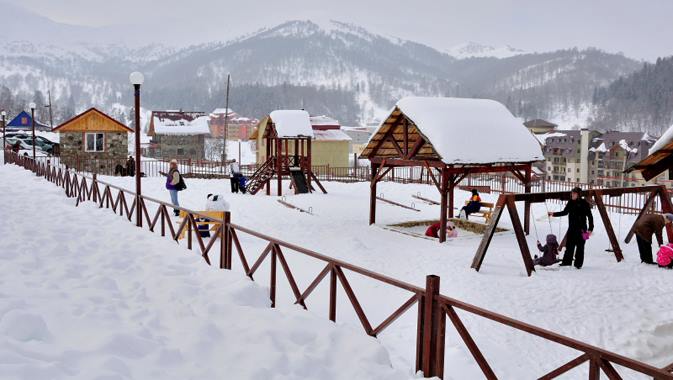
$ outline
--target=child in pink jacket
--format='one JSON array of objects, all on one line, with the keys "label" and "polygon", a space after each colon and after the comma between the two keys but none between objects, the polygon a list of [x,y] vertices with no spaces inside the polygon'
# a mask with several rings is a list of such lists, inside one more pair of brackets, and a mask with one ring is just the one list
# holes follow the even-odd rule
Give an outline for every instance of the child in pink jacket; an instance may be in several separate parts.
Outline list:
[{"label": "child in pink jacket", "polygon": [[657,262],[660,267],[665,268],[673,269],[673,244],[669,243],[668,245],[662,245],[659,250],[657,256]]}]

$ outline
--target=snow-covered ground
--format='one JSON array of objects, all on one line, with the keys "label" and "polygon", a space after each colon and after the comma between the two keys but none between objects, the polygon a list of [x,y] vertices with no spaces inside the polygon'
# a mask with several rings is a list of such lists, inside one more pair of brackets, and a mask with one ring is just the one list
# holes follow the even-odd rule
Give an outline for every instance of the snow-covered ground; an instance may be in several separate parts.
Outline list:
[{"label": "snow-covered ground", "polygon": [[394,369],[385,348],[378,341],[346,326],[340,326],[291,305],[270,309],[267,290],[260,284],[252,282],[241,274],[208,267],[198,255],[167,239],[136,228],[128,221],[90,203],[75,207],[75,200],[64,197],[63,190],[13,165],[0,166],[0,237],[0,379],[361,379],[408,379],[414,376],[409,368]]},{"label": "snow-covered ground", "polygon": [[[207,193],[222,193],[232,205],[232,222],[387,275],[422,286],[428,273],[442,276],[442,293],[660,367],[673,362],[673,310],[669,301],[673,287],[673,272],[640,264],[635,242],[623,248],[627,260],[618,264],[612,254],[605,251],[609,244],[599,216],[595,210],[596,230],[588,244],[584,269],[578,271],[573,268],[540,269],[530,278],[526,276],[514,236],[505,232],[495,237],[480,273],[469,268],[480,241],[479,237],[458,238],[444,244],[409,236],[382,228],[388,224],[438,218],[438,207],[424,204],[410,197],[417,193],[438,200],[436,188],[424,185],[379,184],[379,191],[388,199],[407,204],[413,201],[421,213],[382,203],[378,203],[378,225],[368,226],[369,183],[323,183],[330,194],[288,195],[286,201],[303,208],[312,207],[314,215],[297,212],[276,202],[277,197],[230,194],[227,180],[192,180],[187,181],[188,190],[179,194],[182,206],[203,210]],[[462,318],[499,377],[507,379],[520,379],[540,376],[577,356],[574,351],[459,311]],[[409,294],[355,275],[351,281],[372,324],[376,325],[406,300]],[[381,334],[379,338],[390,352],[395,368],[413,368],[416,314],[413,308]],[[480,372],[450,324],[447,330],[446,378],[481,378]],[[323,267],[315,261],[292,253],[285,253],[301,289],[305,288]],[[566,219],[553,219],[551,229],[545,214],[547,209],[543,203],[532,208],[536,226],[528,240],[533,252],[536,228],[541,240],[551,231],[558,235],[567,225]],[[327,317],[327,286],[322,283],[308,301],[309,312]],[[360,329],[360,325],[345,296],[340,293],[337,321]],[[163,178],[145,178],[143,188],[144,194],[169,201]],[[241,234],[241,241],[249,261],[255,259],[267,243]],[[634,217],[612,214],[611,218],[622,241]],[[278,305],[292,303],[290,288],[280,279]],[[133,189],[133,178],[106,178],[118,185]],[[578,378],[587,373],[587,365],[569,373],[569,378]],[[267,282],[267,267],[262,267],[258,281]],[[501,227],[511,227],[506,213],[501,220]],[[457,204],[467,197],[467,193],[457,192]],[[629,371],[623,371],[624,378],[640,378]],[[495,201],[495,195],[484,195],[485,201]],[[241,271],[236,254],[233,269]],[[561,206],[549,204],[549,210],[558,210]]]}]

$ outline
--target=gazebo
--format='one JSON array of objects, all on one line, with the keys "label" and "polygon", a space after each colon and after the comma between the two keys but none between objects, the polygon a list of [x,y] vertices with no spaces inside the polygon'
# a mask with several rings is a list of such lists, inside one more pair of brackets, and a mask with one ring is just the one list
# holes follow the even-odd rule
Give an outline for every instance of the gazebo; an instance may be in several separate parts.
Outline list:
[{"label": "gazebo", "polygon": [[[510,172],[524,184],[526,192],[530,192],[532,162],[544,160],[539,141],[500,103],[492,100],[456,98],[408,97],[400,100],[372,137],[360,157],[371,161],[370,225],[376,221],[376,184],[391,170],[396,167],[422,166],[426,168],[441,197],[440,208],[440,242],[445,242],[447,219],[454,216],[454,189],[468,174],[479,173]],[[530,221],[530,202],[525,203],[524,230],[528,232]]]},{"label": "gazebo", "polygon": [[311,143],[314,135],[308,112],[301,110],[277,110],[272,112],[260,122],[252,137],[258,141],[258,161],[263,163],[249,179],[248,188],[249,193],[254,195],[265,185],[267,195],[271,195],[271,181],[274,175],[277,179],[277,195],[282,195],[282,177],[288,176],[296,193],[305,193],[313,191],[312,180],[317,184],[324,194],[326,191],[312,171],[312,152]]}]

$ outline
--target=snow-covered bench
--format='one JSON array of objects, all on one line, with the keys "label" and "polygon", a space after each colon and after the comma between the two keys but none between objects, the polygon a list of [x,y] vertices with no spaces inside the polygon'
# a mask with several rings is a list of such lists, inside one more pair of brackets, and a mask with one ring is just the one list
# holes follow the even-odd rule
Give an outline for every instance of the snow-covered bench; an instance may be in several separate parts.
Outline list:
[{"label": "snow-covered bench", "polygon": [[[470,216],[479,216],[484,218],[486,223],[490,222],[490,218],[491,219],[494,206],[495,206],[494,203],[485,202],[481,202],[481,207],[479,211],[470,214]],[[468,205],[470,201],[469,200],[465,202],[466,207]]]}]

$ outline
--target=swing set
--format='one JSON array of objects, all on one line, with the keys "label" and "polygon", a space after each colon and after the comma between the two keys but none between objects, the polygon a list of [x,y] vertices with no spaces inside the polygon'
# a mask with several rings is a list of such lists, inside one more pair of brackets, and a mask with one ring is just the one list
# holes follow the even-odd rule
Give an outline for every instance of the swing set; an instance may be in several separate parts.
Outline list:
[{"label": "swing set", "polygon": [[[533,261],[526,237],[529,233],[529,226],[523,226],[516,206],[517,202],[534,203],[544,203],[548,200],[568,201],[571,197],[570,191],[564,192],[530,193],[506,194],[500,195],[496,203],[492,217],[479,246],[473,260],[472,267],[479,272],[505,207],[509,214],[517,241],[528,276],[535,271]],[[589,202],[593,200],[603,222],[615,259],[619,262],[624,259],[621,248],[611,222],[604,200],[604,196],[612,198],[621,196],[625,194],[646,194],[645,201],[637,216],[636,220],[654,207],[656,198],[659,198],[662,212],[667,213],[673,212],[673,206],[665,186],[643,186],[639,187],[583,190],[583,195]],[[635,232],[635,222],[625,239],[625,243],[629,243]],[[673,229],[670,224],[666,226],[668,239],[673,241]],[[565,246],[567,235],[561,240],[560,247]],[[538,229],[534,221],[535,233],[539,241]],[[561,225],[559,222],[559,237]],[[552,231],[551,219],[549,224]]]}]

